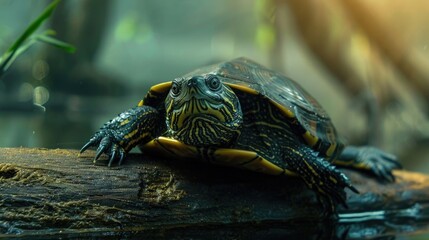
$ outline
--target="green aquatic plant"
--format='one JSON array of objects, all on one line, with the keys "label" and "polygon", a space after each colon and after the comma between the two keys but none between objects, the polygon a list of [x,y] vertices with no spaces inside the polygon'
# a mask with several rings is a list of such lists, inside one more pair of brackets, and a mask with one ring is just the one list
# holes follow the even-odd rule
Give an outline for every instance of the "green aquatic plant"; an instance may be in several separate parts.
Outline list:
[{"label": "green aquatic plant", "polygon": [[41,33],[35,34],[36,30],[48,19],[61,0],[55,0],[47,6],[44,10],[26,29],[12,45],[8,49],[0,58],[0,79],[17,58],[19,56],[28,49],[34,44],[38,42],[43,42],[59,48],[71,53],[75,52],[76,48],[72,45],[54,38],[55,31],[49,29]]}]

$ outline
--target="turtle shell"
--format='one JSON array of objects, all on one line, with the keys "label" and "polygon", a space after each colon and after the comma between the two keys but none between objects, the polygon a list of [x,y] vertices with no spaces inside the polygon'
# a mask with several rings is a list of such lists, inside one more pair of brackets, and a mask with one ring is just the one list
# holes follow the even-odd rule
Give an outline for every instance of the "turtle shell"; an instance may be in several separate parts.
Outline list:
[{"label": "turtle shell", "polygon": [[222,78],[223,82],[233,89],[240,90],[250,94],[258,94],[269,99],[275,107],[279,108],[285,115],[291,124],[292,128],[296,134],[302,136],[302,139],[322,156],[328,158],[334,158],[344,145],[339,139],[335,129],[330,118],[321,105],[296,82],[251,60],[244,58],[238,58],[233,60],[210,66],[196,70],[183,76],[184,78],[197,75],[213,74]]}]

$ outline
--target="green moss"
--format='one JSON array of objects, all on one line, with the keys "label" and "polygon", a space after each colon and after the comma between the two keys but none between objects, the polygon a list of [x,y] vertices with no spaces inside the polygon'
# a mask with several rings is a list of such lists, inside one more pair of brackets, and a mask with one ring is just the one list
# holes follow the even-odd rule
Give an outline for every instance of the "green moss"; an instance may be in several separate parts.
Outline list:
[{"label": "green moss", "polygon": [[0,183],[19,183],[23,184],[36,183],[44,184],[48,182],[53,182],[53,179],[39,172],[39,170],[22,168],[16,165],[12,164],[4,163],[0,163]]},{"label": "green moss", "polygon": [[172,201],[177,201],[186,195],[185,191],[178,188],[179,182],[173,173],[169,173],[158,171],[155,167],[155,171],[149,171],[140,173],[140,185],[139,198],[143,199],[146,202],[153,204],[165,204]]}]

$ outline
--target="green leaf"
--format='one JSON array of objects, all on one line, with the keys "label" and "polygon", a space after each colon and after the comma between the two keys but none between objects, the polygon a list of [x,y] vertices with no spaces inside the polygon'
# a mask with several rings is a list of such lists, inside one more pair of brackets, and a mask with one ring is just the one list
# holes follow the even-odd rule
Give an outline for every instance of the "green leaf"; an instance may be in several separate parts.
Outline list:
[{"label": "green leaf", "polygon": [[1,77],[1,73],[4,73],[9,68],[19,55],[20,55],[28,49],[34,44],[37,42],[33,39],[31,39],[31,40],[22,45],[18,48],[14,50],[14,52],[9,53],[9,54],[4,62],[3,61],[0,67],[1,70],[0,75]]},{"label": "green leaf", "polygon": [[[20,55],[27,50],[34,44],[38,41],[46,43],[54,46],[64,50],[70,53],[74,53],[77,49],[72,45],[59,40],[49,36],[55,34],[55,32],[51,30],[48,30],[41,34],[40,34],[30,37],[29,41],[26,42],[19,47],[20,48],[15,49],[15,52],[11,53],[7,56],[7,60],[3,62],[3,63],[0,67],[0,69],[3,69],[3,72],[6,71],[15,60]],[[1,61],[3,59],[0,59],[0,63]]]},{"label": "green leaf", "polygon": [[72,45],[68,43],[64,42],[49,36],[46,34],[40,34],[42,35],[38,35],[34,38],[37,40],[54,46],[64,50],[70,53],[74,53],[76,50],[76,48]]},{"label": "green leaf", "polygon": [[0,79],[3,74],[10,66],[19,55],[25,51],[37,41],[45,42],[61,48],[69,52],[73,52],[76,50],[73,46],[50,37],[47,35],[52,35],[56,33],[50,29],[43,34],[38,35],[35,37],[31,35],[41,26],[41,24],[49,18],[54,10],[61,0],[53,0],[44,10],[26,29],[21,35],[3,55],[0,59]]},{"label": "green leaf", "polygon": [[41,15],[29,25],[22,35],[18,38],[8,50],[7,52],[12,52],[16,50],[24,41],[36,31],[45,20],[49,18],[53,11],[56,7],[60,1],[61,0],[54,0],[52,3],[47,6]]}]

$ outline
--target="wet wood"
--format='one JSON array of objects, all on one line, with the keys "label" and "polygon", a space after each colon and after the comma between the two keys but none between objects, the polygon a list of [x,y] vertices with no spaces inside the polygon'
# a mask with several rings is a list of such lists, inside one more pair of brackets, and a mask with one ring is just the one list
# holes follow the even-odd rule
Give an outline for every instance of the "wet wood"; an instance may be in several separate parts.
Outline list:
[{"label": "wet wood", "polygon": [[[143,156],[142,154],[131,154],[126,160],[124,166],[107,168],[104,160],[95,165],[91,162],[95,152],[90,151],[79,157],[76,150],[54,149],[0,148],[0,237],[19,234],[23,236],[68,234],[74,236],[102,236],[107,233],[124,235],[139,232],[150,232],[167,236],[170,229],[181,229],[182,233],[203,233],[206,237],[213,233],[219,233],[216,227],[222,226],[223,231],[233,227],[235,235],[239,231],[249,230],[246,234],[254,234],[258,226],[268,225],[272,227],[287,223],[291,226],[303,221],[317,221],[322,219],[322,214],[313,192],[307,190],[299,179],[284,177],[268,176],[236,169],[227,168],[206,164]],[[349,170],[344,170],[362,194],[357,195],[348,191],[348,210],[339,207],[340,216],[355,212],[407,210],[429,203],[429,177],[421,174],[404,171],[395,171],[397,182],[393,184],[383,184],[364,174]],[[316,231],[315,224],[308,230],[309,224],[300,226],[299,231]],[[322,226],[325,232],[328,227]],[[198,229],[196,232],[189,229]]]}]

